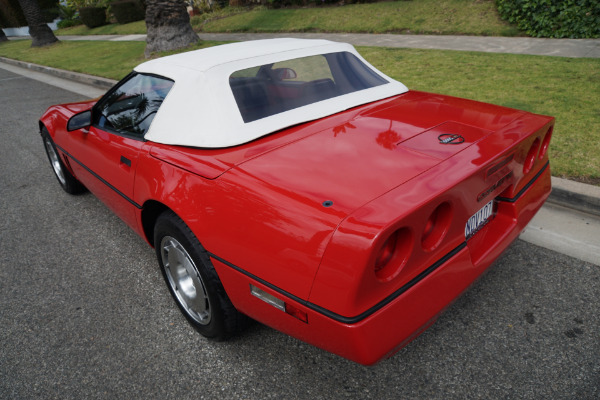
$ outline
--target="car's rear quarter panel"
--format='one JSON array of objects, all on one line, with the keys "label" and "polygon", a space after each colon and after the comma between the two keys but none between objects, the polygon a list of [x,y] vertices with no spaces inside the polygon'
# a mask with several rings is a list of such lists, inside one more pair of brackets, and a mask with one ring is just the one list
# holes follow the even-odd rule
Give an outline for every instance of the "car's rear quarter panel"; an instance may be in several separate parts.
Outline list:
[{"label": "car's rear quarter panel", "polygon": [[[403,286],[465,241],[465,225],[468,219],[489,201],[497,197],[511,199],[530,182],[548,163],[547,151],[540,157],[536,155],[535,166],[527,174],[523,174],[523,163],[534,140],[543,140],[553,124],[553,118],[527,114],[500,130],[488,136],[408,182],[365,205],[345,219],[338,229],[326,251],[311,292],[310,301],[342,316],[353,317],[361,314]],[[525,228],[516,226],[517,217],[529,221],[550,192],[550,175],[548,170],[533,183],[535,195],[533,199],[517,201],[507,206],[502,202],[498,202],[496,218],[467,242],[475,263],[491,254],[497,255],[505,248],[500,245],[503,237]],[[412,233],[412,251],[401,272],[393,279],[385,281],[376,278],[373,271],[375,250],[381,246],[389,234],[402,227],[407,227]],[[424,248],[422,241],[423,231],[430,215],[442,202],[450,205],[452,219],[444,239],[434,250]],[[511,174],[504,182],[478,201],[478,195],[484,193],[507,174]],[[492,174],[486,176],[494,167],[514,154],[511,161]]]},{"label": "car's rear quarter panel", "polygon": [[142,204],[149,200],[159,201],[174,211],[192,230],[207,251],[301,298],[307,298],[322,255],[333,231],[343,216],[333,210],[328,213],[316,208],[322,206],[309,203],[266,182],[261,182],[242,174],[228,174],[216,180],[210,180],[160,160],[147,153],[140,157],[134,197]]}]

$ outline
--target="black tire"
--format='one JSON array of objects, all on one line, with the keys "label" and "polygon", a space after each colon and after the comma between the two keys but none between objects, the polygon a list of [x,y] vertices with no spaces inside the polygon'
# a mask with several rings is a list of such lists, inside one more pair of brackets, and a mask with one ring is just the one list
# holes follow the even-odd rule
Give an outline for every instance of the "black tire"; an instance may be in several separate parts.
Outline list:
[{"label": "black tire", "polygon": [[60,157],[55,145],[46,128],[43,126],[41,133],[45,150],[53,171],[60,185],[65,192],[73,195],[82,193],[86,191],[85,186],[80,183],[71,173],[65,165],[63,161]]},{"label": "black tire", "polygon": [[157,258],[166,283],[175,301],[191,325],[204,336],[213,340],[224,340],[241,331],[248,324],[248,318],[235,309],[227,295],[206,251],[185,223],[174,213],[170,211],[164,211],[157,219],[154,231],[154,241]]}]

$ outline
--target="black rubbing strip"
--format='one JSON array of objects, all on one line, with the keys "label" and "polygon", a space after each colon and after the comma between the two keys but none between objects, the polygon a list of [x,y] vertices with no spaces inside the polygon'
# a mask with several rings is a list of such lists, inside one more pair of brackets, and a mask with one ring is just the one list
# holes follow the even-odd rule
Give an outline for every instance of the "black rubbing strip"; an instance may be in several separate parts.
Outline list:
[{"label": "black rubbing strip", "polygon": [[81,162],[74,157],[64,149],[56,144],[57,148],[78,164],[95,177],[130,203],[138,209],[142,209],[143,207],[134,201],[116,188],[97,174]]},{"label": "black rubbing strip", "polygon": [[352,317],[346,317],[301,299],[278,287],[244,270],[209,252],[211,257],[225,264],[239,272],[257,281],[279,293],[315,311],[336,321],[347,324],[354,324],[359,322],[373,314],[400,296],[421,281],[440,267],[459,252],[466,247],[466,241],[462,243],[428,268],[423,271],[417,276],[397,290],[375,305],[359,315]]},{"label": "black rubbing strip", "polygon": [[513,203],[517,201],[524,193],[527,189],[529,189],[542,174],[548,167],[549,166],[549,162],[548,160],[545,164],[535,176],[517,193],[517,195],[511,198],[499,197],[496,198],[496,200],[506,202]]},{"label": "black rubbing strip", "polygon": [[213,258],[243,274],[260,283],[297,302],[305,306],[309,307],[309,303],[306,301],[262,279],[249,272],[248,272],[237,266],[212,253],[208,252],[209,256]]}]

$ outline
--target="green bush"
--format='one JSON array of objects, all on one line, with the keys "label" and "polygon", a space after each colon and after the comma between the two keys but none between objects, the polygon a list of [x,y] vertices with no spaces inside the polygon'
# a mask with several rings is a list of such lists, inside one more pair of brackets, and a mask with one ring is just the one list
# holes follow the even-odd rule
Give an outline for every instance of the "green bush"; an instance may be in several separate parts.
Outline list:
[{"label": "green bush", "polygon": [[59,4],[58,9],[59,7],[59,16],[62,20],[57,23],[58,28],[65,28],[75,26],[82,24],[81,20],[79,18],[78,13],[76,9],[67,5]]},{"label": "green bush", "polygon": [[306,5],[304,0],[270,0],[269,3],[270,7],[277,9],[281,8],[290,7],[298,7]]},{"label": "green bush", "polygon": [[86,7],[107,7],[109,2],[108,0],[65,0],[65,2],[68,6],[73,8],[78,9]]},{"label": "green bush", "polygon": [[145,17],[145,10],[143,6],[139,1],[135,0],[119,0],[111,3],[111,10],[115,18],[119,24],[124,24],[136,21],[143,20]]},{"label": "green bush", "polygon": [[496,0],[500,16],[504,19],[517,25],[519,29],[534,37],[567,38],[600,38],[600,2],[596,0]]},{"label": "green bush", "polygon": [[79,9],[79,13],[81,21],[89,28],[92,28],[107,24],[106,13],[106,8],[98,7],[83,7]]},{"label": "green bush", "polygon": [[271,8],[297,8],[310,6],[335,5],[355,4],[362,3],[370,3],[378,1],[376,0],[346,0],[342,2],[339,0],[267,0],[266,4]]},{"label": "green bush", "polygon": [[70,27],[80,25],[82,24],[81,20],[77,19],[66,19],[62,20],[57,23],[57,27],[61,29]]}]

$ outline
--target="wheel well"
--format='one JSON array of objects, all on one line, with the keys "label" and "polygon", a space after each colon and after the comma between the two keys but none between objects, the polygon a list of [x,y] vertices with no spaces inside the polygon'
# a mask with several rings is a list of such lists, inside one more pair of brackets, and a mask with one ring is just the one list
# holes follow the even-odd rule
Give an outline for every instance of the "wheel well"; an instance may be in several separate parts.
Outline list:
[{"label": "wheel well", "polygon": [[141,217],[142,221],[142,225],[147,242],[152,246],[154,246],[154,228],[156,220],[160,214],[169,209],[168,207],[157,201],[151,200],[144,203],[142,210]]},{"label": "wheel well", "polygon": [[48,132],[49,136],[50,135],[50,131],[48,129],[45,125],[45,123],[41,120],[38,121],[39,128],[39,132],[41,135],[44,129]]}]

